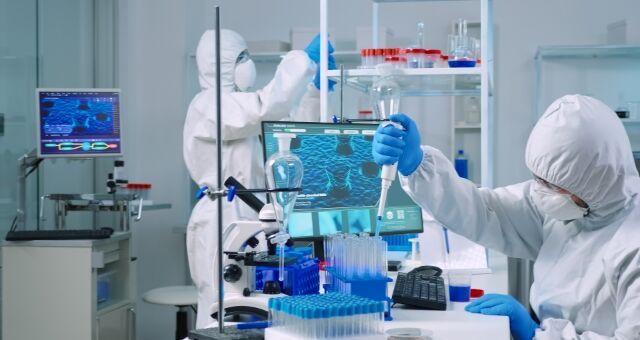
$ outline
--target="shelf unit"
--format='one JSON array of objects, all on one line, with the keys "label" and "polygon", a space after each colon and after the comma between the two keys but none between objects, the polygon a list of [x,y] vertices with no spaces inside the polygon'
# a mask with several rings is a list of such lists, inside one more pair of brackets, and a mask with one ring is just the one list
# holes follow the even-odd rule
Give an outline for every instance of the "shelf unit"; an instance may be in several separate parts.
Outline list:
[{"label": "shelf unit", "polygon": [[[609,77],[614,76],[633,78],[635,73],[640,71],[640,45],[577,45],[569,46],[543,46],[539,47],[535,56],[535,96],[533,106],[532,118],[536,120],[542,114],[544,109],[542,101],[545,78],[544,70],[545,62],[555,62],[576,67],[570,63],[574,61],[584,63],[591,61],[599,63],[598,65],[616,65],[608,62],[621,62],[628,66],[633,64],[633,69],[615,68],[609,66],[597,78],[600,83],[605,82],[604,87],[612,88],[616,86],[637,89],[637,86],[630,86],[623,84],[615,84],[619,79]],[[634,134],[629,133],[630,129],[637,129],[640,125],[640,119],[620,119],[626,128],[632,143]],[[577,72],[585,74],[589,71],[583,63]],[[595,96],[605,96],[597,89],[593,89]],[[574,85],[584,90],[585,83]],[[636,91],[637,99],[640,98],[640,92]],[[577,89],[573,92],[584,92]],[[620,74],[611,74],[618,71]],[[607,77],[602,76],[605,73]]]},{"label": "shelf unit", "polygon": [[539,47],[535,58],[538,60],[556,58],[597,58],[620,57],[628,57],[637,58],[640,54],[640,46],[630,45],[574,45],[576,46],[567,45],[565,46],[545,46]]},{"label": "shelf unit", "polygon": [[[279,52],[258,52],[250,54],[251,58],[254,62],[266,62],[270,63],[273,62],[277,63],[290,51],[281,51]],[[357,51],[337,51],[333,53],[338,63],[353,62],[360,62],[360,53]]]},{"label": "shelf unit", "polygon": [[[492,135],[493,127],[492,79],[493,67],[492,6],[493,0],[372,0],[373,11],[372,24],[372,47],[378,47],[378,35],[380,6],[401,2],[467,1],[480,3],[480,18],[481,58],[482,62],[481,66],[473,68],[452,68],[406,69],[398,70],[395,77],[403,89],[402,96],[443,96],[452,98],[452,108],[454,104],[453,98],[464,96],[478,96],[480,100],[481,116],[479,125],[457,125],[452,117],[452,137],[457,130],[463,133],[472,132],[480,132],[480,184],[485,187],[493,187],[493,139]],[[342,77],[346,86],[353,88],[363,93],[367,93],[370,86],[380,74],[374,69],[345,69],[341,76],[340,70],[328,70],[326,49],[327,43],[328,21],[327,0],[320,0],[320,12],[321,56],[320,60],[321,86],[320,96],[321,102],[321,121],[328,121],[328,98],[327,83],[329,79],[336,80],[339,84]],[[456,145],[451,145],[454,150]]]},{"label": "shelf unit", "polygon": [[[404,69],[396,70],[395,76],[403,90],[401,95],[405,96],[480,96],[480,89],[479,91],[481,71],[480,68],[460,68],[456,69],[440,68],[427,68],[423,69]],[[366,93],[369,88],[379,75],[375,69],[350,69],[344,71],[343,77],[346,85],[351,87],[361,92]],[[340,82],[341,73],[340,70],[330,70],[327,74],[330,79]]]}]

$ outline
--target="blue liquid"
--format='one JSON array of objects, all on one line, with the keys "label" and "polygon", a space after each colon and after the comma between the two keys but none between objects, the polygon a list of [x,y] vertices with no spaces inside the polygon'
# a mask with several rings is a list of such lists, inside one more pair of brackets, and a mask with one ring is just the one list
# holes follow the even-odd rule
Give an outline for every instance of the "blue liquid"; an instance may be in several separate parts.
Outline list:
[{"label": "blue liquid", "polygon": [[456,171],[460,177],[468,179],[469,178],[468,173],[468,160],[464,158],[456,158],[454,162],[454,166]]},{"label": "blue liquid", "polygon": [[470,286],[451,286],[450,284],[449,289],[450,301],[455,302],[466,302],[470,300]]},{"label": "blue liquid", "polygon": [[475,67],[476,63],[476,61],[474,60],[450,60],[448,61],[449,67],[455,68],[462,67]]},{"label": "blue liquid", "polygon": [[381,230],[382,222],[382,216],[378,216],[376,222],[375,236],[379,236]]}]

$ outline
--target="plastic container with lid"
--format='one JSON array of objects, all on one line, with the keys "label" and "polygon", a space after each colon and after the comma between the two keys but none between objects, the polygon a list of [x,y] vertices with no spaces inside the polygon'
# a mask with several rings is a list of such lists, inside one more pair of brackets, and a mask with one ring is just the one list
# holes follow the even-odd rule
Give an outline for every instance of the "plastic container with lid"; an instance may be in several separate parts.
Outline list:
[{"label": "plastic container with lid", "polygon": [[436,67],[447,68],[449,67],[448,62],[449,56],[447,55],[442,54],[438,63],[438,66]]},{"label": "plastic container with lid", "polygon": [[407,63],[407,59],[405,57],[395,56],[389,56],[385,57],[385,63],[392,64],[394,69],[402,69],[406,68]]},{"label": "plastic container with lid", "polygon": [[436,67],[440,60],[440,56],[442,55],[442,51],[438,49],[429,49],[431,50],[426,50],[424,54],[422,67],[425,68],[431,68]]},{"label": "plastic container with lid", "polygon": [[374,62],[373,67],[384,62],[385,54],[384,56],[385,50],[381,48],[376,48],[378,49],[374,49]]},{"label": "plastic container with lid", "polygon": [[369,68],[370,61],[369,60],[369,56],[368,49],[361,49],[360,53],[361,59],[361,63],[359,67],[360,68]]},{"label": "plastic container with lid", "polygon": [[406,59],[407,68],[422,68],[424,64],[424,60],[426,51],[425,49],[417,48],[410,48],[402,50],[402,54]]},{"label": "plastic container with lid", "polygon": [[138,199],[142,198],[144,200],[149,200],[149,193],[152,186],[151,184],[143,183],[127,183],[129,184],[122,185],[118,192],[125,194],[133,194],[137,195]]}]

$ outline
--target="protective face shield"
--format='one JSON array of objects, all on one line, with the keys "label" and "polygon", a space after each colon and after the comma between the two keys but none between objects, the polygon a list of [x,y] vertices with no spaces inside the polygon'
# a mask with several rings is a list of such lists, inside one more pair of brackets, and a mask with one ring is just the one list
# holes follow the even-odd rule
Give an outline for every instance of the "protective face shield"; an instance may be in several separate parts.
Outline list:
[{"label": "protective face shield", "polygon": [[572,200],[570,194],[560,193],[549,188],[537,182],[533,186],[532,198],[537,207],[545,214],[550,217],[562,221],[569,221],[579,219],[587,215],[590,209],[580,207]]},{"label": "protective face shield", "polygon": [[254,62],[250,59],[247,51],[245,49],[238,57],[234,73],[234,82],[237,89],[244,92],[249,90],[250,88],[254,86],[256,78],[256,70]]}]

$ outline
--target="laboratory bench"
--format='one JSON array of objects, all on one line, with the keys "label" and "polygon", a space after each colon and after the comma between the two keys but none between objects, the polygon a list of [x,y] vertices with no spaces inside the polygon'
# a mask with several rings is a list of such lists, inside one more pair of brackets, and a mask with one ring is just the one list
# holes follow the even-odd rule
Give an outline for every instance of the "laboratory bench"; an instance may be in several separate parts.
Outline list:
[{"label": "laboratory bench", "polygon": [[[510,340],[509,321],[507,316],[494,316],[470,313],[463,309],[468,303],[448,301],[448,291],[447,294],[447,311],[412,309],[398,304],[391,309],[392,321],[385,321],[384,326],[386,331],[401,328],[416,328],[427,330],[433,340],[456,340],[477,339]],[[489,251],[489,260],[491,272],[483,274],[474,274],[472,280],[472,287],[482,289],[487,293],[494,293],[507,294],[508,286],[507,257],[501,254]],[[394,282],[388,285],[388,297],[392,295]],[[402,267],[399,272],[409,272],[412,267]],[[389,275],[395,282],[396,272],[390,272]]]},{"label": "laboratory bench", "polygon": [[[450,302],[447,297],[447,311],[442,311],[410,309],[401,305],[397,305],[392,308],[393,321],[385,322],[385,329],[402,328],[420,328],[433,332],[433,340],[445,339],[450,340],[477,339],[510,340],[508,316],[492,316],[465,312],[464,307],[468,303],[456,302]],[[507,256],[491,251],[489,251],[489,260],[492,273],[484,274],[474,274],[472,280],[472,287],[482,289],[487,293],[508,294]],[[388,287],[388,293],[391,297],[393,290],[393,282]],[[409,271],[413,268],[400,268],[401,272]],[[395,282],[396,273],[389,273]]]}]

